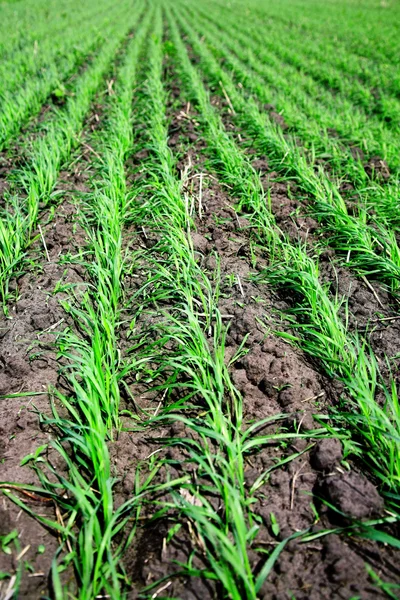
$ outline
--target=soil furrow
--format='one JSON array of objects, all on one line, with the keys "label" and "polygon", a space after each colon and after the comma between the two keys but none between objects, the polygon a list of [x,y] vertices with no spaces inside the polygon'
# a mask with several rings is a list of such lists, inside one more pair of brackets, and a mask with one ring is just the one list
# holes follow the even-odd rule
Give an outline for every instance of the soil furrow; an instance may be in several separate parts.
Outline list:
[{"label": "soil furrow", "polygon": [[[287,428],[297,423],[299,433],[315,429],[314,414],[323,414],[324,408],[336,403],[341,389],[318,372],[302,353],[267,332],[276,322],[274,311],[284,309],[286,303],[269,290],[250,283],[247,276],[256,269],[265,267],[267,260],[259,246],[252,246],[250,222],[243,216],[238,215],[233,206],[234,201],[209,172],[204,156],[205,145],[201,141],[196,123],[198,116],[187,102],[180,102],[172,116],[170,146],[176,150],[190,142],[192,147],[183,154],[178,164],[182,173],[190,163],[193,171],[189,191],[197,209],[196,232],[191,235],[199,262],[210,277],[218,263],[220,269],[221,287],[220,311],[232,317],[227,341],[226,360],[233,356],[244,339],[247,353],[232,368],[233,381],[244,398],[245,417],[250,422],[280,413],[287,413]],[[359,510],[364,511],[373,497],[380,503],[370,483],[354,464],[351,476],[342,471],[340,465],[344,455],[340,442],[334,439],[318,442],[296,438],[288,447],[263,449],[248,457],[246,479],[249,486],[257,485],[259,500],[254,510],[263,520],[264,527],[259,543],[273,546],[275,538],[271,531],[271,513],[277,517],[281,530],[278,539],[285,539],[291,532],[315,525],[314,531],[330,526],[337,521],[315,497],[324,493],[327,479],[330,486],[344,489],[349,485],[354,486],[355,493],[348,506],[352,505],[354,518]],[[372,545],[367,549],[362,542],[348,541],[337,536],[328,536],[316,544],[292,544],[278,561],[275,572],[263,587],[260,598],[280,597],[279,590],[291,589],[296,598],[321,598],[327,589],[343,598],[360,592],[363,597],[378,597],[363,568],[364,552],[376,554],[377,548]],[[279,458],[283,459],[295,453],[301,453],[300,457],[268,475],[262,476]],[[384,568],[387,577],[393,577],[390,554],[379,558],[374,568]],[[171,92],[177,99],[180,85],[171,83]],[[313,505],[318,507],[320,521],[316,525]],[[348,560],[354,566],[346,572],[343,566]],[[354,586],[353,568],[357,569],[357,587]],[[346,556],[339,568],[338,559]],[[200,201],[202,218],[198,217]]]},{"label": "soil furrow", "polygon": [[[1,427],[2,439],[1,457],[2,463],[2,480],[27,485],[38,485],[38,479],[29,466],[21,466],[21,462],[27,455],[34,455],[38,448],[44,446],[42,453],[61,473],[65,468],[55,453],[47,446],[55,434],[51,429],[41,427],[39,423],[39,413],[50,415],[50,403],[49,388],[58,385],[61,365],[57,357],[55,342],[59,332],[72,325],[71,320],[60,305],[60,294],[55,294],[57,288],[82,283],[83,272],[77,267],[69,266],[60,261],[63,256],[76,253],[82,246],[84,236],[78,225],[76,204],[70,201],[69,196],[86,189],[86,179],[82,174],[64,173],[57,190],[64,194],[53,221],[41,222],[41,233],[29,251],[28,260],[41,266],[30,270],[18,280],[18,300],[10,307],[9,318],[1,317],[0,358],[1,362],[0,383],[0,394],[5,395],[1,400],[3,410]],[[9,572],[22,568],[22,579],[18,594],[19,599],[37,597],[48,591],[48,577],[54,555],[59,545],[57,538],[10,500],[2,497],[2,536],[14,530],[18,531],[20,550],[27,549],[23,559],[18,560],[19,551],[15,548],[10,555],[2,554],[0,571]],[[52,503],[30,500],[25,494],[15,494],[35,512],[51,519],[55,517],[55,507]]]},{"label": "soil furrow", "polygon": [[[399,580],[399,416],[397,392],[400,323],[396,293],[400,280],[396,210],[390,211],[396,174],[384,161],[338,140],[334,129],[319,143],[320,130],[302,121],[314,102],[300,102],[297,116],[290,87],[323,91],[317,100],[321,126],[329,121],[322,108],[330,95],[356,94],[360,87],[342,64],[343,83],[336,81],[340,63],[330,58],[319,66],[312,58],[324,36],[312,39],[311,3],[283,0],[280,8],[235,2],[232,7],[174,4],[169,0],[142,0],[134,7],[125,2],[100,26],[93,51],[83,59],[77,47],[72,72],[47,99],[0,159],[0,265],[4,315],[0,317],[0,462],[3,466],[0,487],[0,596],[4,598],[148,599],[153,598],[256,600],[382,599],[396,596]],[[262,75],[268,51],[257,56],[257,17],[285,20],[285,37],[294,41],[286,50],[277,36],[265,77],[282,84],[274,97],[291,110],[288,122],[276,107],[262,103]],[[313,6],[317,14],[330,15],[341,40],[346,30],[365,45],[352,8],[337,0],[335,6]],[[4,5],[6,22],[16,24],[18,41],[34,44],[34,30],[21,28],[34,8],[30,0],[20,0],[14,10]],[[55,26],[72,24],[71,6],[38,3],[38,18]],[[383,85],[376,97],[365,94],[355,119],[388,96]],[[310,53],[295,59],[301,32],[309,32]],[[248,55],[231,45],[230,35],[243,42],[254,29]],[[388,30],[392,7],[371,8]],[[100,18],[109,0],[79,8]],[[389,203],[383,210],[366,205],[366,197]],[[370,66],[389,41],[364,58]],[[275,76],[281,55],[292,65]],[[298,60],[308,63],[303,87]],[[389,102],[378,118],[397,110]],[[235,10],[223,25],[216,17]],[[300,20],[293,29],[287,20],[291,14]],[[377,41],[377,26],[370,24],[371,39]],[[366,5],[356,8],[366,24]],[[341,121],[349,128],[352,119],[347,113]],[[8,45],[0,34],[0,49]]]}]

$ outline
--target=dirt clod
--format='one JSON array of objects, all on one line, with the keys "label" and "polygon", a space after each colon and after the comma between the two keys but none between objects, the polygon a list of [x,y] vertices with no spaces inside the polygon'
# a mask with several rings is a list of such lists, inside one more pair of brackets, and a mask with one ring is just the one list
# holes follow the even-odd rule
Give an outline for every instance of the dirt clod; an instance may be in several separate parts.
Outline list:
[{"label": "dirt clod", "polygon": [[363,475],[355,472],[339,473],[327,477],[324,482],[322,487],[325,498],[340,511],[351,518],[360,520],[379,515],[383,508],[384,504],[374,485]]},{"label": "dirt clod", "polygon": [[342,460],[342,446],[340,441],[335,438],[330,439],[324,439],[318,442],[311,455],[311,463],[314,468],[320,470],[330,470]]},{"label": "dirt clod", "polygon": [[365,166],[365,170],[369,177],[382,180],[388,180],[391,174],[387,162],[378,156],[374,156],[369,160]]}]

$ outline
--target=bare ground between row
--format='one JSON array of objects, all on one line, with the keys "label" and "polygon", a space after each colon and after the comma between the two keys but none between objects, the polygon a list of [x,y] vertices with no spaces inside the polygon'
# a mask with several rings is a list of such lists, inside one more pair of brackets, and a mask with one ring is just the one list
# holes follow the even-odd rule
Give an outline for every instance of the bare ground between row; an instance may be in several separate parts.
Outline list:
[{"label": "bare ground between row", "polygon": [[[248,281],[248,275],[253,269],[249,244],[252,235],[248,220],[237,215],[232,205],[236,201],[223,190],[210,173],[205,172],[203,152],[205,147],[196,130],[196,116],[184,101],[172,116],[170,145],[176,150],[181,137],[198,142],[183,156],[179,164],[182,172],[188,162],[195,166],[194,171],[202,175],[203,186],[201,191],[203,211],[202,219],[197,219],[193,241],[201,264],[211,275],[215,267],[215,256],[217,252],[221,270],[221,280],[235,283],[222,286],[221,313],[234,314],[229,330],[227,354],[231,356],[246,335],[249,352],[235,367],[231,377],[244,396],[245,416],[251,420],[284,411],[295,415],[303,430],[311,429],[314,425],[312,414],[337,401],[340,388],[322,376],[303,355],[281,340],[267,334],[261,324],[267,315],[274,323],[274,309],[284,307],[286,302],[269,290],[255,286]],[[351,473],[341,473],[340,463],[341,451],[335,440],[319,444],[296,461],[289,463],[289,467],[278,471],[265,484],[261,494],[269,499],[261,510],[267,530],[269,512],[280,514],[283,534],[311,524],[310,497],[327,494],[328,499],[338,501],[342,508],[349,499],[348,510],[352,506],[357,513],[358,498],[365,510],[369,502],[364,499],[368,496],[371,500],[370,509],[372,515],[374,500],[382,505],[371,485],[354,464]],[[337,597],[346,597],[354,583],[353,573],[342,573],[336,576],[330,558],[334,545],[345,557],[351,545],[351,562],[360,566],[363,559],[384,554],[376,547],[366,549],[363,542],[346,542],[329,536],[314,552],[315,564],[306,547],[298,546],[292,556],[284,552],[268,587],[270,597],[284,598],[283,591],[295,587],[300,597],[323,597],[324,586],[335,590]],[[271,464],[271,453],[269,448],[251,459],[249,469],[249,483]],[[369,593],[376,595],[364,573],[363,584],[357,576],[358,585],[365,586],[362,597]],[[304,589],[301,581],[309,565],[313,565],[308,573],[318,573]],[[198,199],[200,177],[192,177],[192,192]],[[268,257],[261,252],[257,257],[258,266],[264,268]],[[306,404],[316,398],[324,398],[317,409]],[[281,559],[283,563],[296,565],[294,573],[280,567]],[[355,496],[344,498],[348,485],[355,492]],[[294,446],[299,450],[305,440],[298,440]],[[326,525],[333,515],[324,514]],[[172,85],[172,92],[177,96],[178,86]],[[321,554],[323,558],[323,574],[316,565],[321,566]],[[273,580],[283,586],[279,593]],[[391,571],[389,553],[387,565]],[[326,477],[332,470],[336,475]],[[325,552],[325,543],[331,548]],[[293,416],[287,420],[293,423]]]},{"label": "bare ground between row", "polygon": [[[237,215],[233,207],[234,201],[208,171],[202,155],[204,148],[193,126],[194,113],[187,118],[178,118],[187,108],[186,102],[170,113],[174,133],[169,141],[174,151],[179,147],[179,136],[185,138],[178,167],[182,169],[190,160],[194,173],[203,177],[192,177],[190,193],[198,201],[202,179],[203,215],[197,219],[193,241],[200,265],[212,276],[217,253],[220,261],[222,286],[221,313],[233,315],[229,332],[227,358],[233,354],[246,335],[248,353],[232,370],[233,380],[243,395],[246,420],[258,419],[284,411],[290,413],[286,426],[291,429],[295,417],[301,431],[314,428],[312,414],[337,401],[339,391],[300,353],[281,340],[266,334],[261,322],[275,322],[274,309],[284,308],[286,303],[269,290],[256,286],[247,280],[253,269],[250,247],[251,232],[246,218]],[[276,471],[263,483],[255,510],[264,521],[260,542],[273,548],[277,541],[270,528],[270,512],[277,516],[281,529],[280,538],[314,523],[315,514],[311,506],[311,497],[320,510],[320,519],[315,528],[335,524],[331,514],[318,504],[317,495],[324,494],[357,517],[382,513],[382,503],[373,486],[354,464],[350,474],[341,466],[342,450],[336,442],[320,442],[284,468]],[[30,347],[40,333],[66,318],[52,294],[57,281],[82,282],[86,275],[81,271],[56,264],[58,255],[73,250],[72,237],[79,246],[85,241],[76,237],[74,205],[65,204],[54,222],[43,230],[51,262],[41,250],[43,275],[29,274],[19,281],[20,298],[15,307],[11,329],[5,322],[1,353],[5,357],[3,373],[6,393],[32,390],[58,382],[57,367],[51,354],[30,359]],[[370,542],[341,538],[335,535],[324,537],[320,543],[304,545],[293,543],[282,554],[270,579],[265,585],[260,597],[286,599],[290,589],[296,598],[347,598],[357,593],[364,598],[378,598],[380,594],[365,574],[364,561],[368,562],[383,577],[392,582],[398,578],[393,553]],[[165,550],[164,543],[169,523],[159,523],[142,528],[126,561],[127,572],[137,583],[130,596],[134,598],[142,587],[171,570],[171,559],[186,559],[193,543],[187,527]],[[8,403],[4,435],[7,478],[27,482],[31,477],[29,469],[18,467],[21,458],[49,439],[48,432],[40,431],[36,414],[22,407],[21,399],[1,400]],[[32,598],[45,589],[50,562],[57,543],[35,522],[7,503],[6,508],[10,526],[24,529],[23,544],[31,545],[26,554],[41,577],[24,579],[20,597]],[[110,450],[120,482],[116,488],[117,502],[121,502],[132,494],[132,474],[138,461],[145,458],[161,444],[149,436],[125,431]],[[299,439],[287,448],[266,448],[249,458],[247,473],[249,485],[280,456],[305,449],[304,440]],[[207,583],[179,580],[164,591],[168,598],[177,594],[184,599],[215,597],[215,589]],[[158,399],[147,398],[145,389],[133,388],[136,396],[144,395],[144,406],[157,405]],[[38,396],[34,401],[39,410],[49,411],[48,396]],[[170,431],[153,432],[158,437],[187,434],[173,426]],[[264,267],[268,257],[257,249],[257,262]],[[35,556],[34,549],[43,543],[50,552]],[[51,344],[54,338],[51,331],[40,341]],[[321,403],[316,409],[311,404],[317,396]],[[172,453],[169,457],[179,461],[183,456]],[[254,567],[258,566],[259,556],[253,554]],[[143,232],[137,232],[137,238],[144,244]],[[187,139],[196,144],[192,149],[187,148]],[[15,567],[15,563],[6,563],[4,570]],[[132,408],[127,398],[125,408]]]},{"label": "bare ground between row", "polygon": [[[271,208],[279,228],[295,243],[305,243],[308,253],[313,254],[316,247],[323,246],[323,252],[319,251],[319,262],[322,282],[329,287],[332,293],[345,298],[349,309],[349,331],[354,332],[358,331],[366,335],[377,357],[383,372],[387,375],[386,356],[390,359],[397,357],[400,350],[400,319],[398,319],[398,301],[379,281],[356,277],[336,254],[334,249],[329,244],[329,232],[324,233],[323,228],[313,217],[312,202],[299,192],[298,187],[294,180],[286,180],[277,173],[269,168],[268,157],[260,154],[252,148],[251,141],[242,130],[235,125],[234,118],[225,99],[215,95],[211,101],[221,112],[226,129],[237,137],[237,143],[248,155],[255,170],[259,172],[261,181],[265,191],[270,193]],[[398,377],[396,365],[392,362],[392,375]],[[345,314],[343,304],[343,319]]]}]

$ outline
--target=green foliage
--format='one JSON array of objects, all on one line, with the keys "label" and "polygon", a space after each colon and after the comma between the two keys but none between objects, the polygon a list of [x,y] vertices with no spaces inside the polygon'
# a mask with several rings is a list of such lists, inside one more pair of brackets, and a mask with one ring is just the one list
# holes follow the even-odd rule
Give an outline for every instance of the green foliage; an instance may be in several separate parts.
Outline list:
[{"label": "green foliage", "polygon": [[[350,330],[348,300],[322,281],[318,256],[327,243],[335,250],[337,262],[357,275],[378,281],[395,296],[400,286],[398,147],[400,107],[397,59],[400,46],[390,20],[396,6],[372,23],[377,7],[369,0],[357,8],[349,3],[260,2],[158,1],[86,3],[24,0],[15,4],[2,3],[0,81],[0,150],[9,148],[26,125],[18,169],[7,175],[7,189],[0,207],[0,297],[5,313],[15,288],[10,284],[24,272],[26,255],[47,210],[50,221],[62,194],[57,188],[59,174],[81,143],[91,150],[89,189],[74,198],[86,247],[58,258],[68,268],[79,265],[85,281],[77,286],[62,281],[53,289],[66,313],[67,326],[54,337],[63,385],[52,391],[51,413],[40,416],[42,425],[53,433],[50,442],[24,457],[20,466],[29,465],[36,471],[39,485],[1,484],[5,495],[59,537],[60,545],[51,565],[53,597],[127,599],[131,585],[122,561],[150,502],[154,520],[169,518],[168,545],[189,525],[195,543],[186,563],[178,565],[180,576],[205,578],[218,583],[218,598],[256,600],[287,542],[298,538],[307,543],[328,534],[353,535],[398,549],[399,541],[381,528],[398,520],[400,483],[400,408],[396,380],[375,355],[363,333]],[[260,248],[268,264],[251,277],[253,284],[286,291],[291,300],[278,335],[305,351],[329,378],[341,381],[345,389],[341,404],[320,418],[321,427],[307,434],[281,427],[288,415],[276,414],[250,424],[245,421],[243,399],[231,380],[231,365],[248,351],[248,334],[227,359],[228,325],[220,311],[220,260],[210,276],[192,246],[198,213],[187,195],[192,166],[182,167],[170,141],[169,92],[173,84],[181,88],[180,100],[197,111],[193,123],[213,172],[248,219],[253,267]],[[390,517],[342,528],[297,532],[280,541],[283,524],[272,511],[265,521],[253,510],[269,474],[310,450],[287,452],[292,439],[329,436],[344,439],[346,468],[354,456],[365,464],[385,495]],[[284,182],[297,184],[292,193],[318,223],[314,246],[290,238],[278,228],[265,182],[250,160],[267,156],[269,169]],[[116,503],[112,447],[122,430],[153,433],[175,424],[183,435],[162,436],[158,449],[144,461],[135,463],[131,496],[122,504]],[[249,486],[244,478],[248,458],[267,444],[284,453]],[[63,519],[37,513],[12,490],[44,496],[56,504]],[[142,405],[129,388],[132,380],[160,398],[157,408]],[[1,573],[0,578],[10,579],[10,594],[17,595],[24,566],[20,560],[15,574]],[[19,546],[17,530],[1,537],[2,551],[11,555]],[[101,103],[100,124],[94,132],[84,123],[95,103]],[[397,590],[368,567],[371,580],[391,598]],[[273,537],[274,550],[259,548],[256,541],[263,526]],[[176,463],[164,450],[179,450],[183,475],[175,479],[170,474]],[[389,164],[384,178],[367,163],[376,154]],[[66,470],[54,469],[47,451],[57,451]],[[155,581],[141,591],[141,597],[156,597]],[[77,581],[72,585],[62,574],[72,567]],[[234,273],[225,279],[231,287],[238,281]],[[2,397],[34,396],[26,391]],[[321,518],[312,503],[315,524]],[[46,102],[50,107],[34,122]],[[120,405],[124,395],[132,405]],[[193,566],[197,556],[204,566]],[[38,555],[48,551],[40,544]]]}]

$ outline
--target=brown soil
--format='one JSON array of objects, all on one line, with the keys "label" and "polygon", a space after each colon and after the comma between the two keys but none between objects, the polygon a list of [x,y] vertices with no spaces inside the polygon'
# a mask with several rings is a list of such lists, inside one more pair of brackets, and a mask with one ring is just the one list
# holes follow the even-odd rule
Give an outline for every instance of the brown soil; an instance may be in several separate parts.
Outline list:
[{"label": "brown soil", "polygon": [[[342,387],[326,379],[307,358],[284,341],[269,334],[264,324],[274,324],[274,309],[283,308],[290,299],[281,299],[265,287],[249,283],[248,274],[266,266],[266,258],[258,248],[255,263],[250,251],[251,229],[249,221],[234,211],[234,201],[209,172],[203,157],[204,143],[196,137],[196,115],[185,102],[172,112],[170,146],[182,156],[178,165],[182,172],[189,162],[197,175],[202,174],[202,218],[196,219],[196,231],[192,237],[199,262],[211,277],[215,268],[217,252],[221,271],[221,299],[219,305],[222,314],[233,315],[227,341],[227,358],[232,357],[246,334],[248,354],[232,367],[232,379],[243,396],[245,416],[249,422],[285,412],[288,428],[297,422],[298,432],[308,432],[316,426],[313,415],[323,412],[338,400]],[[285,449],[278,450],[279,457],[288,456],[294,452],[303,452],[299,457],[264,478],[257,493],[258,501],[253,510],[262,518],[264,527],[257,543],[273,547],[277,542],[270,528],[270,514],[274,513],[280,525],[279,539],[283,539],[295,531],[310,527],[315,531],[349,523],[346,518],[364,519],[383,514],[383,502],[374,485],[356,464],[350,462],[350,471],[342,465],[343,449],[339,440],[326,439],[316,443],[299,437]],[[395,551],[368,541],[331,535],[309,544],[290,543],[278,560],[274,570],[260,593],[260,598],[349,598],[358,594],[363,598],[385,597],[372,583],[364,567],[366,561],[389,581],[396,581],[399,575],[394,564]],[[277,454],[277,448],[267,447],[249,457],[247,472],[249,487],[273,464]],[[159,547],[152,555],[148,568],[164,574],[170,557],[176,559],[177,545],[171,551],[169,545],[164,556]],[[272,207],[281,206],[284,213],[290,200],[282,188],[272,192]],[[347,518],[339,517],[320,501],[324,498],[347,514]],[[190,193],[199,198],[200,177],[193,177]],[[312,219],[295,225],[297,234],[304,226],[313,231]],[[172,583],[166,596],[175,597],[180,590]],[[187,587],[181,598],[197,598],[192,589]],[[177,535],[180,557],[186,542]],[[317,507],[320,516],[316,522],[312,503]],[[254,554],[254,566],[258,565],[259,556]],[[188,141],[194,143],[194,147],[186,149]],[[171,86],[176,97],[179,88]],[[201,597],[210,597],[204,589]]]},{"label": "brown soil", "polygon": [[[35,452],[38,447],[49,442],[52,434],[39,426],[38,412],[50,415],[48,388],[57,384],[60,365],[57,359],[54,346],[55,336],[71,322],[54,295],[55,286],[61,281],[66,284],[82,282],[82,273],[77,269],[59,263],[59,257],[67,252],[73,252],[83,244],[83,236],[76,224],[76,207],[70,203],[66,192],[64,201],[58,208],[54,219],[45,224],[46,214],[42,215],[42,230],[47,250],[47,255],[39,234],[28,256],[37,266],[35,270],[28,271],[18,282],[18,300],[10,307],[9,318],[2,317],[0,323],[0,395],[27,393],[27,397],[19,397],[2,399],[1,442],[2,481],[38,485],[34,472],[27,466],[21,467],[20,463],[24,457]],[[1,535],[18,530],[20,548],[18,552],[14,547],[11,555],[0,554],[0,571],[13,573],[20,562],[25,564],[18,598],[37,598],[48,591],[48,578],[52,560],[59,544],[57,538],[3,495],[1,502]],[[55,506],[38,497],[32,498],[23,493],[13,492],[35,512],[54,519]],[[80,191],[86,187],[81,175],[62,173],[58,190]],[[17,558],[21,550],[26,550],[21,560]],[[51,456],[52,463],[61,468],[55,461],[57,457]],[[44,554],[38,551],[39,546],[45,546]],[[7,579],[0,590],[6,590]]]},{"label": "brown soil", "polygon": [[[349,320],[350,330],[368,334],[368,338],[377,357],[382,360],[381,366],[383,373],[389,374],[383,357],[391,358],[398,355],[400,348],[399,338],[400,328],[400,320],[397,319],[398,303],[380,282],[357,278],[336,260],[335,251],[329,247],[329,234],[321,233],[321,226],[312,216],[312,203],[298,191],[295,181],[283,181],[277,172],[270,170],[267,157],[261,156],[251,148],[251,140],[242,132],[238,141],[249,155],[253,166],[260,174],[261,181],[265,190],[270,192],[271,208],[280,229],[293,241],[299,240],[307,245],[312,254],[314,245],[323,242],[326,247],[320,258],[321,280],[329,286],[332,292],[347,298],[350,311]],[[378,157],[374,157],[365,162],[365,168],[371,178],[376,178],[381,181],[389,179],[390,173],[386,162]],[[229,130],[234,130],[233,116],[225,99],[217,96],[213,103],[221,109],[225,127]],[[355,188],[350,184],[342,184],[347,186],[345,191],[351,195]],[[393,375],[398,376],[397,365],[392,365]],[[349,198],[348,205],[350,210],[352,202]],[[270,104],[266,107],[271,110]]]},{"label": "brown soil", "polygon": [[[364,169],[369,178],[383,184],[391,181],[392,175],[388,163],[384,159],[379,156],[374,155],[368,157],[363,149],[351,143],[339,142],[344,154],[350,153],[354,159],[359,160],[363,163]],[[296,128],[289,125],[286,121],[284,117],[273,104],[268,103],[260,104],[260,108],[267,113],[269,117],[285,134],[289,133],[292,139],[294,138],[299,147],[304,147],[303,139],[296,137]],[[218,96],[213,96],[211,99],[214,105],[223,108],[226,113],[232,115],[231,110],[225,98]],[[322,166],[328,176],[333,175],[331,164],[326,159],[316,158],[314,164]],[[350,181],[340,182],[340,190],[344,195],[346,200],[350,192],[354,191],[354,184]],[[336,130],[331,128],[327,128],[327,132],[331,138],[339,138],[340,136]],[[197,57],[189,45],[188,50],[193,62],[199,62]],[[227,123],[227,128],[234,128],[231,123]],[[356,199],[355,206],[357,205],[357,197]],[[351,199],[349,197],[349,205]],[[244,139],[247,136],[243,135]]]},{"label": "brown soil", "polygon": [[[249,219],[237,213],[228,190],[219,184],[205,159],[205,143],[198,137],[196,114],[186,102],[177,103],[179,87],[172,85],[169,112],[171,121],[169,145],[179,157],[178,168],[181,172],[191,163],[188,191],[198,205],[201,187],[202,215],[198,214],[192,238],[198,261],[211,280],[219,257],[221,276],[220,311],[229,324],[226,358],[230,360],[246,336],[246,354],[230,368],[233,381],[243,396],[245,423],[284,413],[283,426],[290,432],[295,427],[299,437],[279,446],[270,444],[247,457],[246,482],[250,488],[260,478],[253,510],[262,522],[256,546],[273,550],[280,540],[307,527],[315,532],[348,524],[348,518],[363,519],[384,515],[383,501],[371,479],[347,457],[340,441],[333,439],[316,440],[300,437],[319,425],[314,417],[337,403],[343,388],[330,380],[304,354],[268,331],[277,326],[276,310],[289,306],[292,298],[279,296],[266,286],[253,284],[248,276],[268,266],[268,256],[255,242]],[[44,395],[2,399],[1,445],[2,481],[36,483],[31,469],[19,466],[21,460],[50,439],[51,432],[41,428],[34,408],[49,415],[48,385],[59,385],[59,365],[54,349],[54,336],[67,325],[74,326],[59,304],[60,294],[53,294],[57,282],[79,283],[88,278],[83,269],[70,263],[60,264],[60,256],[84,247],[85,238],[77,223],[76,207],[69,197],[88,190],[88,176],[80,161],[74,173],[68,171],[61,173],[63,199],[53,219],[46,223],[46,214],[41,221],[48,257],[39,234],[30,255],[37,267],[18,280],[18,300],[10,309],[10,318],[0,320],[0,394],[43,391]],[[373,583],[364,566],[367,562],[384,581],[395,582],[400,578],[397,552],[371,541],[334,534],[307,543],[289,542],[258,597],[268,600],[307,600],[360,598],[370,600],[386,597]],[[196,544],[188,521],[166,546],[165,539],[174,519],[173,511],[161,520],[149,520],[155,507],[145,506],[134,542],[125,557],[124,566],[133,585],[128,598],[135,599],[143,587],[180,570],[175,561],[186,562]],[[117,506],[133,495],[135,467],[141,462],[145,467],[154,451],[170,462],[156,477],[165,481],[167,468],[172,476],[183,475],[187,455],[178,447],[165,445],[165,439],[193,435],[179,423],[147,431],[131,431],[132,421],[126,418],[127,429],[109,447],[117,483],[114,491]],[[19,598],[33,599],[47,593],[50,565],[59,541],[54,536],[3,496],[0,507],[1,535],[17,529],[23,557],[18,560],[19,549],[0,556],[0,571],[13,572],[21,560],[30,562],[33,573],[25,567]],[[279,225],[290,237],[313,241],[317,228],[312,218],[298,213],[293,193],[270,172],[266,158],[256,158],[253,163],[261,172],[271,190],[271,202]],[[378,312],[391,316],[390,298],[378,291],[382,307],[369,287],[353,278],[342,268],[334,278],[328,249],[324,277],[335,282],[340,293],[352,290],[350,301],[356,326],[364,325]],[[157,597],[187,600],[222,598],[219,585],[201,579],[178,576],[156,587]],[[374,348],[391,355],[399,352],[397,321],[372,334]],[[155,411],[162,398],[133,376],[126,381],[139,407]],[[124,246],[132,251],[145,247],[150,249],[157,243],[157,233],[131,228],[125,232]],[[130,184],[146,176],[145,165],[149,150],[142,150],[129,160]],[[125,283],[128,298],[146,278],[148,265],[144,261]],[[54,518],[53,504],[21,496],[33,510]],[[126,357],[131,343],[121,325],[121,351]],[[266,559],[254,551],[250,557],[257,572]],[[299,456],[263,476],[277,461],[295,454]],[[138,331],[146,331],[152,323],[144,316],[137,323]],[[121,408],[133,410],[131,397],[124,395]],[[280,529],[277,535],[271,529],[271,512],[275,515]],[[347,517],[328,509],[322,498],[337,506]],[[204,568],[204,558],[199,551],[192,566]],[[46,546],[43,555],[38,552],[39,544]],[[97,119],[86,124],[97,128]],[[64,467],[51,455],[59,470]],[[263,432],[274,433],[274,427]]]}]

